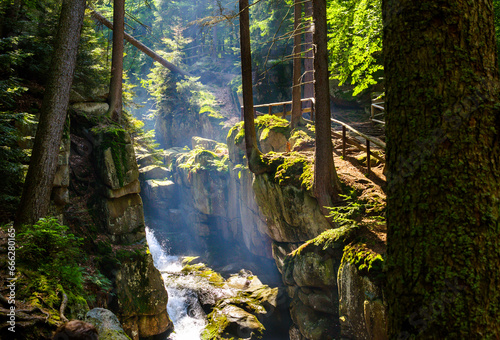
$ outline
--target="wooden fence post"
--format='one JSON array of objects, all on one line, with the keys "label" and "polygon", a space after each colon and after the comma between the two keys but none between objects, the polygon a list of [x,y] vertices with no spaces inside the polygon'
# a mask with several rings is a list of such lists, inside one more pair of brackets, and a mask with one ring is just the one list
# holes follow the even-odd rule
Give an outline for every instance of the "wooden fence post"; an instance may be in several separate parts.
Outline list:
[{"label": "wooden fence post", "polygon": [[342,126],[342,155],[345,160],[346,157],[346,127],[344,126]]},{"label": "wooden fence post", "polygon": [[371,165],[370,148],[370,142],[367,138],[366,142],[367,152],[367,163],[368,171],[368,175],[370,175],[371,171]]}]

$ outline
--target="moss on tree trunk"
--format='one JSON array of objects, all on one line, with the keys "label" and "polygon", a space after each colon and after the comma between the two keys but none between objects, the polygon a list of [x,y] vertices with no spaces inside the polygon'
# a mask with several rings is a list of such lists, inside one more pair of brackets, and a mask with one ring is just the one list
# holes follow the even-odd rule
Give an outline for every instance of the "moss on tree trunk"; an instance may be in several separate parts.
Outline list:
[{"label": "moss on tree trunk", "polygon": [[386,79],[388,195],[387,213],[388,235],[388,278],[387,297],[389,308],[389,335],[391,339],[419,338],[424,339],[498,339],[500,335],[500,239],[499,235],[500,181],[500,153],[499,138],[500,118],[497,106],[498,86],[492,1],[409,1],[383,0],[385,70]]}]

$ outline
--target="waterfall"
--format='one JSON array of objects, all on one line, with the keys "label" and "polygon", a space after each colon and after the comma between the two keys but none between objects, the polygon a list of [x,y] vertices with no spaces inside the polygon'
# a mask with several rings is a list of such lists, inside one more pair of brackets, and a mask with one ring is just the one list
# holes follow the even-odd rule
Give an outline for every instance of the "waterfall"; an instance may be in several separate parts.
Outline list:
[{"label": "waterfall", "polygon": [[166,248],[161,246],[151,230],[146,227],[146,236],[148,245],[154,261],[155,266],[162,274],[168,294],[168,298],[167,311],[174,325],[174,332],[169,336],[168,340],[199,340],[201,332],[206,324],[206,316],[198,300],[197,294],[187,288],[182,288],[187,285],[175,284],[184,279],[189,280],[189,278],[179,275],[183,266],[179,257],[168,254]]}]

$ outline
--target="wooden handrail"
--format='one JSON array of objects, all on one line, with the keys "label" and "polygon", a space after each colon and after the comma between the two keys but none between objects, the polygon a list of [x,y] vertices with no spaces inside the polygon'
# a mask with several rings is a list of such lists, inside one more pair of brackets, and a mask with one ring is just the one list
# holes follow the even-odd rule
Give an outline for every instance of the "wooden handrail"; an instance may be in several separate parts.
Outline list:
[{"label": "wooden handrail", "polygon": [[[287,111],[286,109],[286,105],[291,105],[293,101],[287,101],[283,102],[280,102],[254,105],[254,115],[256,118],[257,114],[256,108],[261,108],[268,107],[268,114],[272,114],[272,107],[282,106],[283,107],[283,111],[281,111],[282,116],[283,118],[287,115],[291,114],[291,111]],[[313,120],[314,114],[315,98],[303,98],[302,100],[301,98],[301,103],[306,102],[310,102],[311,104],[311,108],[301,108],[301,112],[303,113],[310,112],[311,114],[311,120]],[[241,120],[243,120],[243,106],[240,106],[241,112]]]},{"label": "wooden handrail", "polygon": [[386,146],[386,144],[382,141],[377,138],[363,134],[347,124],[338,120],[332,118],[331,120],[332,122],[340,125],[345,127],[356,134],[370,141],[384,150],[385,150]]}]

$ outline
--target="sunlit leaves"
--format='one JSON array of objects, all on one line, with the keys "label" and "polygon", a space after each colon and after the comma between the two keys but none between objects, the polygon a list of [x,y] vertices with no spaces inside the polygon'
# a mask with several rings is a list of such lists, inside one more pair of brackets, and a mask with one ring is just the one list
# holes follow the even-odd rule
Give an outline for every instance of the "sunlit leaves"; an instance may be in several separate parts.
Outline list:
[{"label": "sunlit leaves", "polygon": [[377,84],[379,80],[377,76],[383,68],[381,55],[382,47],[382,27],[381,0],[331,0],[328,9],[329,39],[328,46],[330,53],[330,70],[332,78],[340,80],[340,84],[348,82],[356,86],[352,95],[356,95],[371,85]]}]

